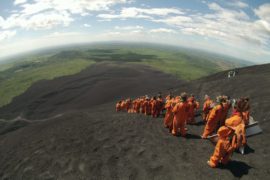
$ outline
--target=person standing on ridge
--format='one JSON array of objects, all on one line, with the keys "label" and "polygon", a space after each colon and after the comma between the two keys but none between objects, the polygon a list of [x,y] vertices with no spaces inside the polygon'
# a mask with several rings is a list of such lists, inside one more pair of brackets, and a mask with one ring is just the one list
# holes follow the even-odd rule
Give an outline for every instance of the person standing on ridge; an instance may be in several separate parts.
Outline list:
[{"label": "person standing on ridge", "polygon": [[203,138],[201,139],[206,139],[207,137],[213,133],[214,133],[218,126],[222,115],[223,108],[223,104],[222,104],[224,100],[223,100],[222,96],[218,96],[216,99],[217,105],[211,110],[205,126],[204,131],[201,137]]},{"label": "person standing on ridge", "polygon": [[204,101],[205,99],[205,101],[203,105],[203,119],[205,123],[207,120],[207,118],[211,109],[211,104],[213,104],[213,102],[208,95],[205,95]]},{"label": "person standing on ridge", "polygon": [[173,101],[173,97],[170,95],[167,100],[165,106],[166,112],[164,120],[164,126],[167,128],[169,128],[170,133],[172,129],[173,119],[173,114],[172,110],[173,108],[173,104],[172,106],[174,99]]},{"label": "person standing on ridge", "polygon": [[187,94],[182,92],[180,102],[175,105],[172,111],[174,115],[173,124],[172,134],[175,136],[177,136],[179,134],[179,130],[182,137],[185,137],[186,135],[186,123],[188,116],[189,110],[189,106],[187,102]]},{"label": "person standing on ridge", "polygon": [[225,120],[227,119],[228,113],[231,107],[231,102],[229,97],[224,95],[223,98],[224,100],[222,104],[223,106],[223,110],[221,115],[219,127],[224,126],[225,124]]},{"label": "person standing on ridge", "polygon": [[195,124],[195,112],[197,108],[198,105],[197,104],[195,98],[193,94],[190,94],[192,95],[188,98],[189,110],[188,118],[187,123],[190,124]]},{"label": "person standing on ridge", "polygon": [[121,105],[122,101],[118,101],[116,104],[116,112],[122,111],[121,110]]}]

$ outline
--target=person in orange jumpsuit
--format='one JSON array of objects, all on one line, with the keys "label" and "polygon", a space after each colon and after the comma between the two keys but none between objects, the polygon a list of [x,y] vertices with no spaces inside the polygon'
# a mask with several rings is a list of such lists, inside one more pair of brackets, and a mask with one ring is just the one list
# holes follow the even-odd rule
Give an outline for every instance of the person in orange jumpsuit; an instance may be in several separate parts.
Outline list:
[{"label": "person in orange jumpsuit", "polygon": [[144,102],[143,106],[145,109],[145,115],[151,115],[151,107],[150,100],[148,96],[146,96],[146,100]]},{"label": "person in orange jumpsuit", "polygon": [[132,102],[132,108],[131,113],[135,113],[136,109],[136,100],[135,98]]},{"label": "person in orange jumpsuit", "polygon": [[245,124],[242,113],[243,112],[246,110],[246,101],[242,98],[241,98],[237,100],[234,109],[235,109],[234,112],[230,118],[226,119],[225,124],[225,126],[227,126],[233,129],[235,129],[240,125],[242,127],[243,131],[242,133],[244,134],[243,137],[241,144],[244,146],[247,142],[245,134]]},{"label": "person in orange jumpsuit", "polygon": [[233,148],[231,145],[231,143],[229,137],[232,135],[233,131],[229,128],[225,126],[222,126],[218,131],[218,135],[219,139],[215,147],[214,153],[213,154],[210,159],[207,163],[210,167],[214,168],[218,166],[219,164],[220,163],[226,165],[229,161],[234,149]]},{"label": "person in orange jumpsuit", "polygon": [[173,124],[172,134],[175,136],[176,136],[179,134],[179,130],[180,128],[180,133],[182,137],[185,137],[186,135],[186,123],[188,116],[189,110],[189,106],[187,102],[187,95],[186,93],[182,93],[181,95],[181,99],[180,103],[176,104],[173,109],[172,111],[174,115]]},{"label": "person in orange jumpsuit", "polygon": [[224,126],[225,124],[225,120],[227,119],[228,113],[231,107],[231,103],[229,97],[225,96],[223,96],[224,102],[222,103],[223,105],[223,109],[222,114],[220,119],[220,123],[219,127]]},{"label": "person in orange jumpsuit", "polygon": [[124,111],[126,110],[126,101],[124,100],[122,101],[121,102],[121,110]]},{"label": "person in orange jumpsuit", "polygon": [[128,113],[131,113],[132,111],[132,101],[129,97],[126,101],[126,108],[128,109],[126,109]]},{"label": "person in orange jumpsuit", "polygon": [[168,101],[166,100],[171,100],[172,95],[173,96],[171,92],[166,96],[165,100]]},{"label": "person in orange jumpsuit", "polygon": [[130,113],[130,109],[131,109],[132,102],[130,98],[129,97],[126,101],[126,110],[129,114]]},{"label": "person in orange jumpsuit", "polygon": [[189,110],[187,123],[190,124],[195,124],[195,112],[197,108],[197,106],[194,95],[192,95],[188,98]]},{"label": "person in orange jumpsuit", "polygon": [[243,118],[245,125],[248,125],[249,124],[250,112],[249,98],[247,97],[244,98],[244,99],[246,103],[245,111],[241,114],[243,114]]},{"label": "person in orange jumpsuit", "polygon": [[140,113],[140,100],[138,97],[135,102],[135,113]]},{"label": "person in orange jumpsuit", "polygon": [[151,113],[153,118],[157,118],[158,116],[158,102],[155,96],[152,98],[151,105]]},{"label": "person in orange jumpsuit", "polygon": [[168,127],[171,133],[173,121],[173,111],[172,113],[173,105],[172,107],[173,99],[171,95],[167,100],[165,105],[166,111],[165,117],[164,120],[164,125],[167,129]]},{"label": "person in orange jumpsuit", "polygon": [[208,118],[207,121],[206,125],[204,129],[204,131],[202,137],[201,135],[202,139],[206,139],[207,137],[213,133],[214,133],[218,126],[220,118],[221,118],[223,107],[223,100],[222,96],[218,96],[217,99],[217,105],[211,110]]},{"label": "person in orange jumpsuit", "polygon": [[157,117],[159,117],[161,113],[162,113],[165,108],[164,100],[163,99],[161,95],[160,93],[157,99],[157,104],[158,110],[157,108],[158,113],[157,111]]},{"label": "person in orange jumpsuit", "polygon": [[144,104],[145,106],[144,102],[146,101],[145,96],[143,96],[140,101],[140,108],[141,106],[140,112],[141,114],[145,114],[145,108]]},{"label": "person in orange jumpsuit", "polygon": [[122,101],[118,101],[116,104],[116,112],[119,112],[121,109],[121,105]]},{"label": "person in orange jumpsuit", "polygon": [[213,102],[208,95],[205,95],[204,101],[205,99],[205,101],[203,105],[203,119],[206,123],[208,115],[211,109],[211,104],[213,104]]}]

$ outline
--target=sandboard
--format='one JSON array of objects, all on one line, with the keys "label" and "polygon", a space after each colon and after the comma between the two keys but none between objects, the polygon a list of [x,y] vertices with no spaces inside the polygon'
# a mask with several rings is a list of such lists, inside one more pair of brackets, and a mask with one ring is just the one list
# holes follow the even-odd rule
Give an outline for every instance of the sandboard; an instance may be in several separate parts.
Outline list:
[{"label": "sandboard", "polygon": [[248,137],[256,135],[262,133],[262,129],[260,127],[258,122],[254,120],[254,118],[250,116],[249,123],[250,124],[246,126],[246,137]]},{"label": "sandboard", "polygon": [[[255,119],[251,116],[250,115],[249,125],[246,126],[246,137],[249,137],[260,134],[261,132],[262,134],[262,129],[260,127],[258,122],[254,120]],[[209,136],[206,138],[213,142],[217,141],[218,137],[217,134],[214,134]]]}]

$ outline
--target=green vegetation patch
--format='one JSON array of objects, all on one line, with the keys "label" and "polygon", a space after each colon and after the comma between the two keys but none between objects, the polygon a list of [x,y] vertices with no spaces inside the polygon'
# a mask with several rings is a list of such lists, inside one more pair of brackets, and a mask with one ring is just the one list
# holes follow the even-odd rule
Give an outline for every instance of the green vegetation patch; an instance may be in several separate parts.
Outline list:
[{"label": "green vegetation patch", "polygon": [[[9,74],[7,78],[0,80],[0,106],[6,105],[11,102],[13,98],[23,93],[34,83],[40,80],[44,80],[44,79],[48,80],[53,79],[57,77],[75,74],[79,72],[95,62],[87,60],[79,59],[75,59],[71,61],[48,62],[44,64],[37,64],[32,62],[27,64],[22,65],[22,64],[7,70],[1,73],[0,75],[4,76],[5,72]],[[10,74],[11,71],[14,74]],[[13,70],[16,69],[16,71]]]}]

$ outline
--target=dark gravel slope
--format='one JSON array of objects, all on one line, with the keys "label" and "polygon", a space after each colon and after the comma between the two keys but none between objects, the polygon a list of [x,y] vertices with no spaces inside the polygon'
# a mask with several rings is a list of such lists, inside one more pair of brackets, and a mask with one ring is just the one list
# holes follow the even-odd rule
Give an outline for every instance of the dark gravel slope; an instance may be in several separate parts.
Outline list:
[{"label": "dark gravel slope", "polygon": [[[245,156],[235,153],[232,159],[230,166],[222,169],[212,169],[207,166],[206,162],[213,151],[214,146],[208,141],[200,139],[197,134],[201,133],[203,126],[189,126],[189,134],[187,139],[171,136],[168,132],[162,125],[162,119],[153,119],[142,115],[122,113],[114,113],[113,104],[106,104],[88,111],[69,113],[57,118],[43,122],[36,122],[28,126],[1,136],[0,137],[0,179],[19,179],[94,179],[206,179],[231,179],[235,178],[254,179],[263,179],[269,176],[269,162],[263,154],[266,151],[259,148],[255,150],[255,153],[251,153]],[[253,148],[262,136],[258,136],[250,139],[250,144]]]},{"label": "dark gravel slope", "polygon": [[[0,179],[130,179],[235,179],[239,178],[246,179],[270,179],[270,161],[269,154],[270,150],[269,97],[270,66],[266,65],[240,69],[236,77],[232,79],[227,79],[226,72],[217,74],[186,84],[178,81],[168,75],[140,66],[102,64],[91,67],[77,75],[37,83],[21,96],[16,98],[13,103],[0,110],[1,117],[13,118],[19,115],[33,120],[27,122],[28,126],[0,135]],[[233,97],[250,96],[252,104],[252,114],[264,130],[263,134],[249,138],[248,143],[250,147],[245,156],[235,153],[229,166],[216,169],[209,168],[206,164],[215,147],[208,141],[199,138],[204,126],[189,126],[188,138],[172,137],[162,125],[162,118],[154,119],[141,115],[114,112],[115,101],[121,97],[136,96],[148,93],[154,93],[176,86],[180,86],[174,91],[178,93],[184,90],[198,94],[201,99],[206,92],[212,96],[225,93]]]},{"label": "dark gravel slope", "polygon": [[177,86],[181,84],[181,82],[172,76],[167,74],[162,73],[145,66],[137,65],[104,63],[100,63],[90,67],[78,74],[59,78],[49,81],[41,81],[36,83],[23,94],[15,98],[12,103],[0,109],[0,117],[6,119],[12,119],[18,116],[21,116],[28,119],[35,119],[49,117],[70,111],[85,109],[93,107],[93,106],[118,100],[122,98],[134,97],[148,93],[157,93],[173,86]]}]

